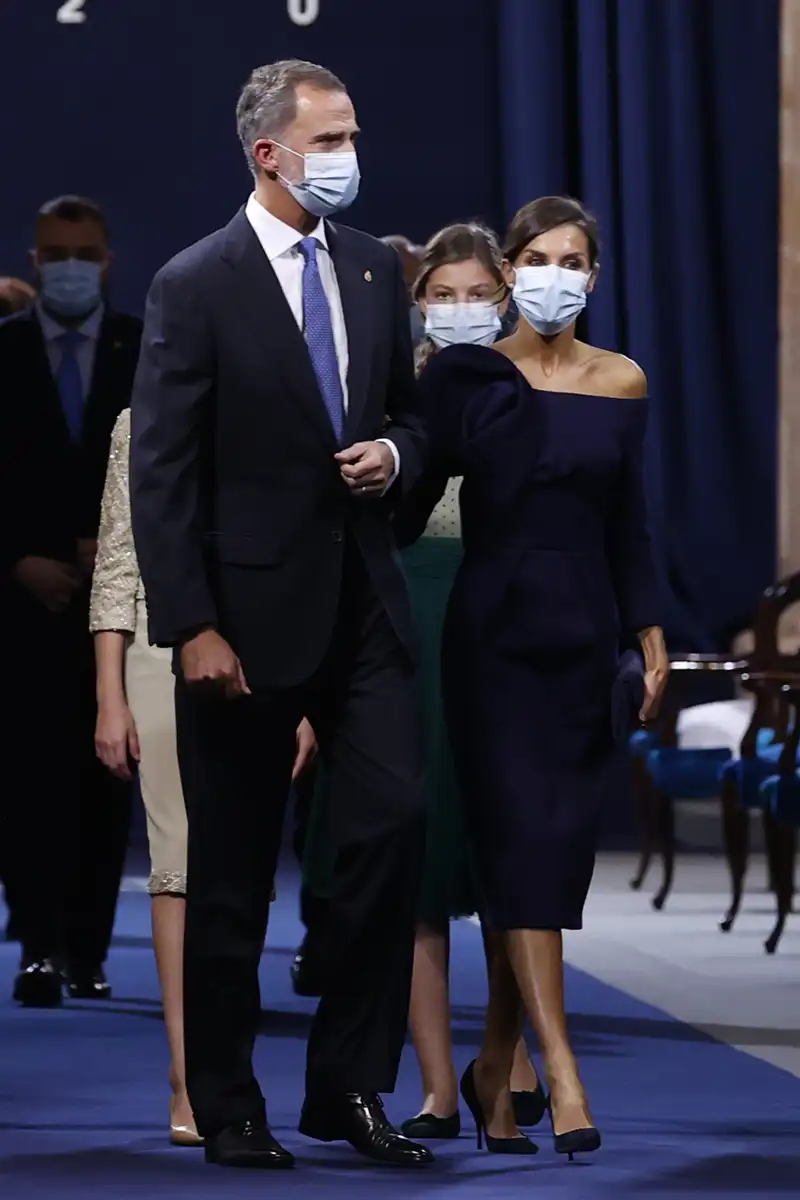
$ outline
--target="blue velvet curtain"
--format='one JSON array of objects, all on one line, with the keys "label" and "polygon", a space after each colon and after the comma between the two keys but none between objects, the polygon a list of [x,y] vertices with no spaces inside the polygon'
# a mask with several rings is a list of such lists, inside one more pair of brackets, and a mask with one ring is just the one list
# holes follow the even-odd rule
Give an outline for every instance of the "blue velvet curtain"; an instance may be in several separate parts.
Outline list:
[{"label": "blue velvet curtain", "polygon": [[499,29],[506,215],[538,195],[568,193],[585,200],[599,218],[603,243],[599,283],[586,312],[590,340],[631,355],[647,371],[653,405],[648,458],[653,526],[670,598],[666,619],[672,646],[686,650],[723,649],[749,619],[761,591],[773,581],[776,569],[776,489],[779,1],[775,0],[501,0]]}]

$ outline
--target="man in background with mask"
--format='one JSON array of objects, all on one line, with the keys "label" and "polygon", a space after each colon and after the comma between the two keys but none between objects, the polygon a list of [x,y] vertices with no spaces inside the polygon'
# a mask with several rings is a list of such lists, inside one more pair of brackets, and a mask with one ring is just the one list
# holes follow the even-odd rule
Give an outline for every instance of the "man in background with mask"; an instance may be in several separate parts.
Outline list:
[{"label": "man in background with mask", "polygon": [[88,600],[111,432],[118,414],[129,404],[141,333],[139,319],[111,311],[104,297],[110,254],[104,214],[94,202],[70,195],[45,203],[37,217],[32,262],[39,294],[28,308],[0,323],[0,385],[4,423],[0,469],[3,504],[1,583],[13,685],[3,723],[7,738],[6,763],[14,762],[15,786],[4,788],[0,810],[4,845],[3,870],[14,899],[14,915],[23,955],[13,994],[25,1006],[51,1006],[60,1003],[64,986],[74,999],[108,998],[110,991],[103,968],[111,936],[129,826],[130,792],[104,770],[94,754],[95,696],[93,649],[88,629]]},{"label": "man in background with mask", "polygon": [[231,1167],[287,1168],[295,1161],[271,1134],[251,1059],[260,1016],[258,972],[300,721],[306,716],[316,731],[337,854],[323,990],[310,1035],[301,1133],[322,1141],[346,1141],[374,1161],[404,1167],[432,1161],[429,1151],[397,1134],[386,1118],[378,1093],[393,1090],[406,1030],[417,898],[425,835],[420,734],[415,698],[410,605],[389,524],[392,496],[415,483],[427,448],[416,406],[406,284],[397,255],[377,240],[328,219],[352,204],[359,187],[355,113],[343,83],[323,67],[293,59],[256,69],[240,94],[237,129],[256,189],[229,225],[178,255],[158,273],[151,287],[132,406],[131,483],[133,527],[154,643],[176,648],[178,752],[190,820],[185,972],[185,1030],[188,1091],[208,1162]]}]

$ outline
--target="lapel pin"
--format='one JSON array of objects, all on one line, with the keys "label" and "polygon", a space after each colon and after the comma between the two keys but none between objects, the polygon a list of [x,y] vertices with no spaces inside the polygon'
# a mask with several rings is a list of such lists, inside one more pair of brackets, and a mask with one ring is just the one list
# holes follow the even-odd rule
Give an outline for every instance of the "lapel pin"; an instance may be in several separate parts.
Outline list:
[{"label": "lapel pin", "polygon": [[364,278],[367,282],[371,282],[372,280],[372,274],[370,270],[366,270],[364,274]]}]

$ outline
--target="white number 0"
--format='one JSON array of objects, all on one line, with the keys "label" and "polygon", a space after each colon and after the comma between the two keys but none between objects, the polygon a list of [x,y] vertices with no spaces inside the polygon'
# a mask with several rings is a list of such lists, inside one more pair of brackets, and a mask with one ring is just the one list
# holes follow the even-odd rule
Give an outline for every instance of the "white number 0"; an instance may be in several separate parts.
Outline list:
[{"label": "white number 0", "polygon": [[317,19],[319,15],[319,0],[287,0],[287,10],[290,20],[295,24],[299,26],[307,26],[313,24]]},{"label": "white number 0", "polygon": [[83,23],[87,20],[87,15],[84,9],[85,0],[66,0],[57,10],[56,18],[59,23],[70,24],[78,24]]}]

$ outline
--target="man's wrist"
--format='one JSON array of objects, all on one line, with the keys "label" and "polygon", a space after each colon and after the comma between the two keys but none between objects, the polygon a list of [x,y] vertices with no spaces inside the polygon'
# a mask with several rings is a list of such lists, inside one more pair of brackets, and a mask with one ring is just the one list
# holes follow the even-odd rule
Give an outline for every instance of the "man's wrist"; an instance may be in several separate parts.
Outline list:
[{"label": "man's wrist", "polygon": [[400,456],[396,445],[393,440],[384,437],[376,439],[379,443],[387,446],[391,453],[393,462],[393,470],[386,485],[385,492],[389,489],[398,477],[400,470]]},{"label": "man's wrist", "polygon": [[215,628],[212,624],[207,623],[202,625],[197,626],[181,631],[176,640],[176,645],[179,650],[189,642],[193,641],[197,637],[204,632],[211,631]]}]

